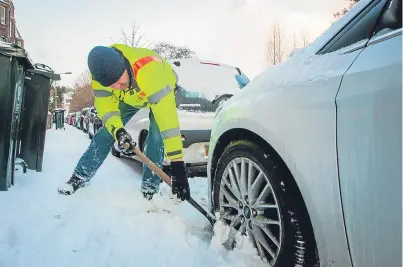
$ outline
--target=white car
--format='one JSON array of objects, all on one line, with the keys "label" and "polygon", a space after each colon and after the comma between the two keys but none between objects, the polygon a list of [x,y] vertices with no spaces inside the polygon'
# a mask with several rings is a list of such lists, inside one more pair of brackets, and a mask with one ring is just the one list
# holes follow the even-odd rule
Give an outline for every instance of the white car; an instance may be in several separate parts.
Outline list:
[{"label": "white car", "polygon": [[[240,91],[242,86],[239,81],[243,79],[248,82],[246,75],[241,72],[239,68],[234,67],[215,62],[207,61],[203,61],[196,59],[182,59],[178,60],[170,61],[174,69],[178,76],[178,86],[175,93],[182,137],[185,152],[184,159],[190,177],[197,175],[205,176],[206,172],[208,148],[213,120],[214,113],[218,105]],[[141,151],[144,151],[145,141],[148,133],[149,125],[149,109],[145,108],[140,110],[127,124],[125,128],[128,132],[137,142]],[[134,155],[124,155],[119,151],[116,141],[112,149],[112,154],[117,157],[126,156],[137,159]],[[169,161],[165,158],[164,163],[165,171],[169,172]]]},{"label": "white car", "polygon": [[351,10],[308,46],[295,52],[289,59],[281,64],[270,67],[251,81],[240,93],[230,99],[217,109],[210,142],[208,168],[208,202],[211,212],[220,212],[223,219],[247,235],[256,248],[261,258],[267,261],[267,266],[279,267],[300,266],[359,267],[402,266],[402,40],[402,0],[361,0]]}]

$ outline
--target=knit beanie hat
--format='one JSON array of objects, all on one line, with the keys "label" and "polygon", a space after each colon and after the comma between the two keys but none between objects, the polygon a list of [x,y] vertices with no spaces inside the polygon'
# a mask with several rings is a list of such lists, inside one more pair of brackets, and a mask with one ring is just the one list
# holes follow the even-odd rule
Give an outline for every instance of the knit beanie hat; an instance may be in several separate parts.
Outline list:
[{"label": "knit beanie hat", "polygon": [[101,85],[106,87],[111,85],[118,81],[124,72],[126,68],[125,60],[122,54],[115,50],[115,49],[103,46],[95,46],[90,52],[88,56],[88,66],[94,80],[98,81]]}]

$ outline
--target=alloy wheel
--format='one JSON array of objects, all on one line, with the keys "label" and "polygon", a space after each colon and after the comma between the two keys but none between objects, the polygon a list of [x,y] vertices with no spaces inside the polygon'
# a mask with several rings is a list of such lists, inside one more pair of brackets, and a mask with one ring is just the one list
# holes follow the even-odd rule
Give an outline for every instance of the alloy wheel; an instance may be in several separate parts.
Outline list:
[{"label": "alloy wheel", "polygon": [[233,221],[240,221],[240,224],[235,226],[242,234],[246,234],[250,239],[257,249],[261,258],[271,266],[274,265],[277,259],[282,245],[283,231],[283,225],[278,202],[269,179],[261,168],[254,162],[248,158],[244,157],[237,157],[230,161],[223,173],[221,180],[219,198],[221,217],[229,224]]}]

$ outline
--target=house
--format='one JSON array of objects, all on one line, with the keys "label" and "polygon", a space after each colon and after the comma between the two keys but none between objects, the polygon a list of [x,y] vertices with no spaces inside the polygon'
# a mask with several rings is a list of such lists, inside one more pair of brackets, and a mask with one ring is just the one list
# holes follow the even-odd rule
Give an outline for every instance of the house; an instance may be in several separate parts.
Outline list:
[{"label": "house", "polygon": [[0,41],[4,41],[6,42],[13,43],[21,47],[24,47],[24,41],[21,36],[18,30],[16,25],[16,21],[14,15],[14,5],[12,0],[0,0]]},{"label": "house", "polygon": [[65,112],[69,113],[71,101],[72,100],[72,96],[74,92],[68,92],[63,94],[63,108],[67,111]]}]

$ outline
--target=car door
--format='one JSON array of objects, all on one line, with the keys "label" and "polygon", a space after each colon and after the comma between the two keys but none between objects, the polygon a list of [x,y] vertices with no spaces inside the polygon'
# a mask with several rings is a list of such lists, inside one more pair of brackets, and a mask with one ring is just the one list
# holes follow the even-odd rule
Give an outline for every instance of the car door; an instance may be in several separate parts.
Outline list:
[{"label": "car door", "polygon": [[349,252],[340,198],[337,161],[336,110],[335,99],[344,75],[363,50],[370,39],[378,18],[384,5],[384,1],[371,1],[326,43],[320,51],[312,55],[311,49],[307,49],[302,55],[296,55],[283,63],[270,68],[264,73],[250,82],[247,89],[239,97],[243,100],[232,104],[231,99],[225,107],[227,118],[219,120],[238,121],[230,123],[235,127],[245,127],[263,137],[280,155],[287,163],[304,197],[317,239],[318,249],[322,265],[351,266],[351,258]]},{"label": "car door", "polygon": [[337,96],[337,141],[340,187],[346,227],[352,261],[355,267],[396,267],[401,266],[402,250],[401,242],[402,230],[402,201],[401,197],[402,183],[402,159],[401,154],[402,142],[402,33],[401,0],[392,0],[387,2],[373,35],[365,48],[345,75]]}]

